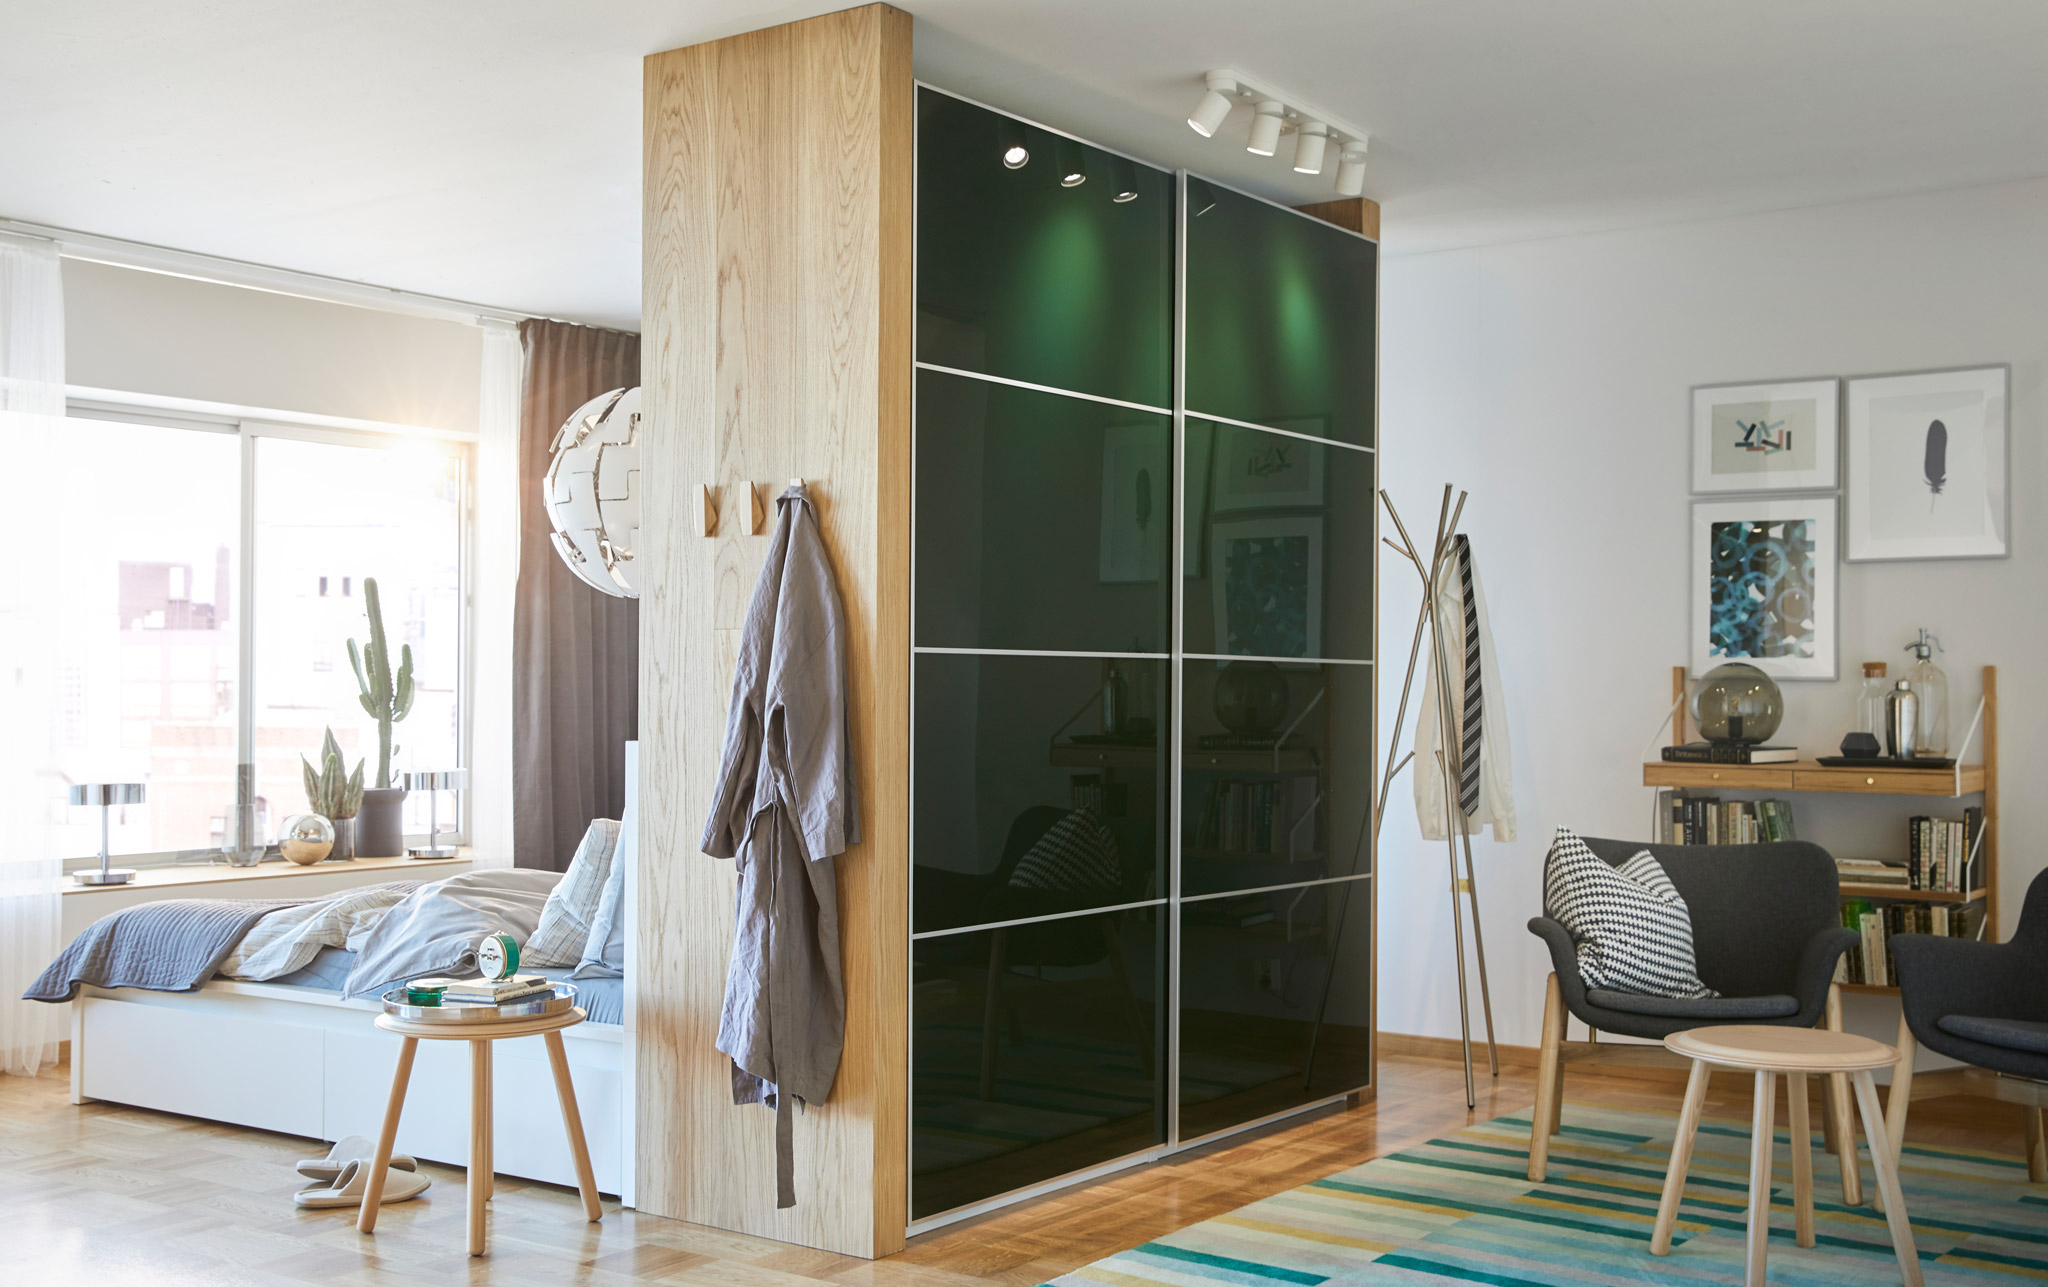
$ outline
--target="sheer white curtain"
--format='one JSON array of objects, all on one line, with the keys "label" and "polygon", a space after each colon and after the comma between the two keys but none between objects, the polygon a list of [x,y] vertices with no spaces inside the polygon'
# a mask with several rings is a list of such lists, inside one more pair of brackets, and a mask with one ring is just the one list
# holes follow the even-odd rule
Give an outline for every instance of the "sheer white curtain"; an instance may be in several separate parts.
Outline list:
[{"label": "sheer white curtain", "polygon": [[70,522],[86,518],[75,507],[89,503],[89,479],[71,473],[58,453],[64,408],[64,329],[61,271],[56,243],[0,235],[0,440],[8,457],[44,483],[12,489],[10,523],[26,545],[0,561],[0,885],[0,1072],[31,1076],[55,1061],[67,1008],[22,1001],[19,995],[56,953],[59,939],[61,863],[48,822],[61,805],[62,784],[45,770],[52,732],[53,654],[47,609],[62,592],[60,550],[68,500]]},{"label": "sheer white curtain", "polygon": [[513,849],[512,683],[513,615],[520,546],[518,450],[523,351],[515,326],[488,320],[483,325],[476,488],[476,533],[471,778],[471,842],[480,867],[512,866]]}]

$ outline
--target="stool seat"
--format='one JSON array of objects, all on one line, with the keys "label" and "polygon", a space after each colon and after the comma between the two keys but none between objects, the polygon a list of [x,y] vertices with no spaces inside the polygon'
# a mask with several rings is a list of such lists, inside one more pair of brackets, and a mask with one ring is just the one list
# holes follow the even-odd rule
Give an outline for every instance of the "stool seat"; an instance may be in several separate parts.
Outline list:
[{"label": "stool seat", "polygon": [[1664,1045],[1676,1054],[1726,1067],[1779,1072],[1825,1073],[1850,1072],[1890,1067],[1901,1058],[1896,1048],[1856,1034],[1821,1029],[1766,1025],[1720,1025],[1687,1030],[1664,1038]]},{"label": "stool seat", "polygon": [[374,1232],[418,1043],[423,1040],[471,1042],[471,1139],[467,1182],[468,1248],[470,1256],[482,1256],[486,1249],[485,1205],[495,1184],[492,1151],[494,1104],[492,1042],[539,1035],[545,1043],[586,1217],[591,1222],[600,1222],[602,1213],[561,1031],[586,1020],[583,1009],[572,1007],[560,1013],[529,1018],[451,1023],[411,1021],[386,1013],[375,1016],[374,1026],[403,1040],[382,1126],[357,1223],[360,1233]]}]

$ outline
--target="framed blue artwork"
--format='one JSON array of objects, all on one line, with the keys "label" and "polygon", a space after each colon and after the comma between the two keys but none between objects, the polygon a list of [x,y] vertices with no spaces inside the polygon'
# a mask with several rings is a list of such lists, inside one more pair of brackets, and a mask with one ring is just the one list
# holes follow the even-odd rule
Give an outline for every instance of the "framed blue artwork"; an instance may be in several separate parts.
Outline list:
[{"label": "framed blue artwork", "polygon": [[1274,516],[1213,521],[1211,560],[1217,649],[1225,655],[1273,658],[1312,658],[1320,655],[1322,614],[1322,519],[1318,517]]},{"label": "framed blue artwork", "polygon": [[1746,662],[1779,679],[1835,679],[1837,671],[1836,648],[1838,573],[1837,501],[1833,496],[1699,501],[1692,505],[1690,666],[1696,675],[1725,662]]}]

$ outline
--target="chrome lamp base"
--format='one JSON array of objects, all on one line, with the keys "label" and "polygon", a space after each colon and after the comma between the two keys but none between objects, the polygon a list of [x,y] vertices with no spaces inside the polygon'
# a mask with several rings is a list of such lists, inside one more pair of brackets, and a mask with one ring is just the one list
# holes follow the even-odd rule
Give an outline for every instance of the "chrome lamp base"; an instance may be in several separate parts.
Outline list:
[{"label": "chrome lamp base", "polygon": [[132,881],[138,873],[133,869],[111,868],[82,869],[71,874],[77,884],[88,886],[109,886],[126,884]]},{"label": "chrome lamp base", "polygon": [[408,848],[407,853],[410,858],[421,859],[445,859],[457,857],[460,850],[454,847],[416,846]]}]

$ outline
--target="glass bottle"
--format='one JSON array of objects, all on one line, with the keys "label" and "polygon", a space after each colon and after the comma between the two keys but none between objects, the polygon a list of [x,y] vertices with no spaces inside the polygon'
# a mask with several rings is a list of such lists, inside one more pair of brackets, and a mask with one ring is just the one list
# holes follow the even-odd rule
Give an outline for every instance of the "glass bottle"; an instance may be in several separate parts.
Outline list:
[{"label": "glass bottle", "polygon": [[1854,731],[1872,735],[1882,742],[1884,735],[1884,697],[1890,686],[1887,676],[1887,663],[1867,661],[1862,664],[1863,679],[1857,697]]},{"label": "glass bottle", "polygon": [[1905,674],[1912,690],[1919,695],[1919,733],[1914,749],[1915,756],[1944,759],[1948,754],[1948,682],[1944,672],[1932,662],[1933,650],[1945,647],[1922,626],[1918,640],[1904,648],[1916,658]]}]

